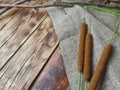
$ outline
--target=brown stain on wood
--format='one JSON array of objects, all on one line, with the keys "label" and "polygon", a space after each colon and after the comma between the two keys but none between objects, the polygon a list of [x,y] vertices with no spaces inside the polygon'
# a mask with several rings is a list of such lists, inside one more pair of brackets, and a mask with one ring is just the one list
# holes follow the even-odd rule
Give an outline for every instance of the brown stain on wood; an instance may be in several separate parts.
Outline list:
[{"label": "brown stain on wood", "polygon": [[24,31],[24,36],[30,35],[28,34],[31,32],[26,31],[25,33]]},{"label": "brown stain on wood", "polygon": [[33,22],[29,24],[31,25],[30,26],[31,28],[35,26],[37,24]]},{"label": "brown stain on wood", "polygon": [[23,11],[19,12],[21,16],[27,16],[29,13],[29,9],[23,9],[21,10]]},{"label": "brown stain on wood", "polygon": [[[45,14],[44,10],[43,12],[37,14],[37,16],[35,16],[37,21],[39,21],[41,17],[41,16]],[[40,9],[41,11],[43,10],[41,9]],[[38,13],[38,10],[37,11]]]}]

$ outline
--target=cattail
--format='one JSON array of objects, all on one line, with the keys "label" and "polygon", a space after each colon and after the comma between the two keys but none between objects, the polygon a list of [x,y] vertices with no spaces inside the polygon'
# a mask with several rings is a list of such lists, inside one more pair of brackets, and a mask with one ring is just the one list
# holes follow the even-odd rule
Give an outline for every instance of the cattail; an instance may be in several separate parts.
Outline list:
[{"label": "cattail", "polygon": [[82,23],[80,27],[80,40],[79,45],[78,58],[78,72],[82,72],[83,71],[84,59],[85,45],[85,41],[87,30],[87,24],[83,23]]},{"label": "cattail", "polygon": [[92,57],[92,35],[89,33],[87,33],[85,43],[85,51],[84,64],[84,70],[83,68],[84,72],[83,70],[84,76],[84,80],[89,80],[90,76],[91,67]]},{"label": "cattail", "polygon": [[96,68],[92,78],[89,85],[88,90],[96,90],[98,84],[101,78],[101,77],[105,70],[107,63],[109,57],[112,49],[112,45],[111,44],[107,44],[104,49],[101,56]]}]

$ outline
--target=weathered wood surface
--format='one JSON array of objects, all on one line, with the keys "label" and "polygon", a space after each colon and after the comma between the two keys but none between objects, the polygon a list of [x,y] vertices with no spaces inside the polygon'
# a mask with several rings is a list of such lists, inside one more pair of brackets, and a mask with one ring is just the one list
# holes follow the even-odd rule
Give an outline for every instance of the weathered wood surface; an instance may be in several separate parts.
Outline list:
[{"label": "weathered wood surface", "polygon": [[2,70],[4,71],[3,75],[1,77],[0,81],[3,81],[1,82],[0,83],[1,84],[0,88],[6,90],[22,90],[27,90],[30,85],[36,76],[42,68],[53,51],[58,44],[58,40],[56,35],[53,29],[52,27],[51,29],[51,25],[47,25],[51,22],[48,21],[51,19],[47,18],[46,18],[39,28],[33,34],[26,42],[23,46],[11,59],[5,66]]},{"label": "weathered wood surface", "polygon": [[[44,65],[47,61],[49,57],[53,52],[57,46],[59,41],[55,32],[51,21],[45,9],[37,9],[39,10],[31,9],[10,9],[10,10],[1,15],[0,22],[0,68],[0,90],[27,90],[38,74],[42,69]],[[37,1],[32,1],[28,4],[34,4],[44,2],[41,0],[35,0]]]},{"label": "weathered wood surface", "polygon": [[[2,68],[5,64],[5,62],[6,64],[8,60],[9,62],[9,58],[12,57],[13,54],[14,56],[15,50],[16,52],[18,48],[19,50],[19,48],[24,42],[35,30],[41,23],[45,18],[46,18],[47,14],[45,10],[46,9],[40,9],[36,11],[35,9],[12,9],[2,15],[2,19],[0,21],[0,38],[1,36],[0,41],[0,69],[2,69]],[[38,3],[37,0],[36,3]]]},{"label": "weathered wood surface", "polygon": [[32,86],[31,88],[30,86],[30,90],[66,90],[66,87],[67,89],[69,83],[68,82],[68,78],[67,80],[64,64],[63,59],[61,55],[60,48],[58,47],[49,60],[49,61],[46,65],[44,69],[42,71],[37,79],[35,80],[33,85]]}]

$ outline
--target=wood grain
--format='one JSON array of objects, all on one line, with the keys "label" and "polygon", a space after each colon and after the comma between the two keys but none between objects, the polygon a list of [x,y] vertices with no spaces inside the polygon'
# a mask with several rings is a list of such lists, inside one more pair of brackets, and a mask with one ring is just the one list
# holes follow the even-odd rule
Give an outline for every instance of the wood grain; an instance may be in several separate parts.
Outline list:
[{"label": "wood grain", "polygon": [[[35,30],[41,23],[46,17],[47,15],[47,11],[46,13],[45,9],[40,9],[36,11],[37,10],[31,9],[33,10],[27,9],[15,9],[13,11],[13,9],[11,10],[5,14],[3,16],[5,17],[1,19],[0,24],[0,38],[1,36],[0,41],[0,68],[1,70],[3,66],[4,68],[4,66],[15,53],[24,43],[28,38]],[[15,16],[14,14],[15,12]],[[1,77],[1,73],[0,75]],[[37,1],[36,2],[37,4]]]},{"label": "wood grain", "polygon": [[54,31],[51,21],[49,17],[47,17],[44,21],[30,37],[23,46],[11,59],[5,66],[3,69],[5,68],[6,69],[2,76],[1,75],[0,81],[3,81],[1,82],[0,83],[0,89],[11,90],[27,90],[34,79],[39,72],[42,68],[44,64],[45,64],[47,60],[58,44],[58,39],[55,32]]},{"label": "wood grain", "polygon": [[34,82],[34,83],[30,89],[31,90],[66,90],[66,87],[67,89],[69,82],[68,84],[68,80],[67,78],[65,69],[63,60],[61,54],[59,46],[52,55],[45,67],[39,75],[38,77]]},{"label": "wood grain", "polygon": [[[34,80],[38,75],[41,71],[51,55],[58,45],[59,41],[57,36],[54,30],[52,22],[46,10],[44,9],[38,9],[38,10],[26,8],[27,9],[19,9],[15,8],[7,11],[1,15],[0,16],[0,64],[0,90],[27,90],[31,88],[28,88],[32,85]],[[62,87],[66,88],[68,84],[68,82],[65,71],[63,62],[61,56],[56,59],[55,63],[52,64],[52,61],[55,59],[50,60],[51,64],[49,65],[51,65],[55,66],[57,70],[61,70],[60,71],[61,76],[58,76],[57,72],[55,75],[51,74],[49,74],[55,78],[53,79],[56,79],[57,84],[52,86],[57,88],[57,90],[62,90]],[[25,4],[32,4],[43,3],[43,0],[32,0],[29,2],[22,3]],[[48,73],[50,73],[56,70],[52,67]],[[2,2],[5,3],[10,0],[6,0]],[[57,49],[57,53],[59,53],[58,51]],[[57,59],[61,59],[60,61]]]}]

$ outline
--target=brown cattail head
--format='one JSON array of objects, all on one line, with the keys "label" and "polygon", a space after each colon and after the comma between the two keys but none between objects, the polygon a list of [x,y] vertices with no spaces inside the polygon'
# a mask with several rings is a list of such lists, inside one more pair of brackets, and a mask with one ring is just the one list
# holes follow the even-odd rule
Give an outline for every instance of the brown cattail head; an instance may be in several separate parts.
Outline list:
[{"label": "brown cattail head", "polygon": [[92,55],[92,35],[89,33],[87,33],[85,43],[85,51],[84,64],[84,72],[83,70],[84,76],[84,80],[89,80],[90,76],[91,69]]},{"label": "brown cattail head", "polygon": [[87,30],[87,24],[83,23],[82,23],[80,27],[80,38],[79,45],[78,58],[78,72],[82,72],[83,71],[84,59],[85,45],[85,41]]},{"label": "brown cattail head", "polygon": [[104,49],[101,56],[96,68],[91,80],[89,85],[88,90],[96,90],[98,84],[101,78],[101,77],[105,70],[107,63],[108,60],[112,49],[112,45],[111,44],[107,44]]}]

